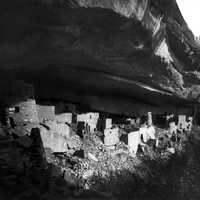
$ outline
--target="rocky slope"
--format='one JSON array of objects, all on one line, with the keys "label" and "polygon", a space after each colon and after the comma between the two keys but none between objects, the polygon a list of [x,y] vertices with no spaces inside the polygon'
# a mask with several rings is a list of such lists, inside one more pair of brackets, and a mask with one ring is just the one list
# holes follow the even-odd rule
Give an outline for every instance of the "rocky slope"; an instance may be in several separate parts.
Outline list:
[{"label": "rocky slope", "polygon": [[[22,1],[16,0],[11,2],[7,1],[1,8],[0,24],[3,29],[0,35],[0,60],[1,78],[23,79],[34,84],[38,99],[60,99],[84,104],[102,110],[112,110],[112,105],[124,104],[128,105],[140,103],[153,106],[167,105],[171,102],[181,102],[181,98],[189,100],[199,101],[199,83],[200,75],[199,71],[200,49],[196,44],[192,33],[189,29],[180,12],[175,0],[168,0],[164,2],[160,0],[94,0],[52,0]],[[121,110],[129,110],[129,105]]]}]

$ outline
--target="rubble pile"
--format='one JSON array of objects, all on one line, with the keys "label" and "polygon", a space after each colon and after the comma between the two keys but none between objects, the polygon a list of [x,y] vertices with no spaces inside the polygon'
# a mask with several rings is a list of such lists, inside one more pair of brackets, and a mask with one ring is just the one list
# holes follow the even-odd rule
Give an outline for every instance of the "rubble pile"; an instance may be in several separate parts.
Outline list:
[{"label": "rubble pile", "polygon": [[[148,191],[148,183],[159,187],[171,182],[164,179],[168,179],[162,171],[163,167],[169,163],[173,157],[180,156],[185,152],[187,142],[191,136],[192,118],[187,119],[185,115],[180,115],[177,126],[173,117],[169,116],[170,121],[169,128],[163,129],[157,127],[153,125],[151,112],[148,113],[147,118],[141,116],[127,121],[125,118],[120,119],[110,116],[106,117],[104,113],[81,113],[75,110],[69,112],[65,107],[67,106],[56,107],[49,105],[36,105],[36,102],[30,100],[24,100],[19,104],[5,106],[1,119],[0,130],[0,193],[7,199],[21,200],[22,199],[58,199],[77,198],[75,199],[90,198],[111,199],[121,195],[131,195],[131,197],[139,196],[138,191],[145,194],[143,190]],[[154,182],[157,178],[156,185]]]},{"label": "rubble pile", "polygon": [[[137,153],[137,157],[134,157],[130,154],[128,146],[122,142],[120,142],[116,145],[112,147],[108,148],[102,141],[100,137],[95,134],[87,134],[83,139],[81,150],[77,151],[77,153],[73,154],[68,153],[64,154],[56,155],[56,159],[58,159],[57,164],[62,167],[62,171],[67,173],[67,177],[73,179],[73,183],[78,185],[79,188],[81,188],[93,190],[102,180],[107,182],[111,181],[114,177],[120,176],[126,172],[130,175],[127,176],[139,176],[145,181],[149,175],[149,170],[144,163],[150,161],[155,161],[159,163],[166,163],[176,153],[183,151],[184,143],[180,144],[180,140],[171,145],[174,145],[169,148],[167,143],[171,140],[167,137],[168,132],[161,129],[157,128],[157,136],[161,139],[159,145],[155,150],[151,145],[146,145],[144,152],[141,150]],[[183,148],[178,148],[181,146]]]},{"label": "rubble pile", "polygon": [[[93,133],[87,132],[81,140],[77,135],[72,135],[68,141],[68,148],[66,152],[55,152],[48,148],[44,148],[41,137],[39,128],[33,128],[30,134],[18,137],[14,137],[5,132],[3,127],[0,132],[0,165],[1,181],[0,186],[2,193],[5,197],[4,199],[33,199],[38,198],[45,199],[80,198],[92,198],[111,199],[122,193],[127,193],[132,196],[133,191],[142,191],[142,188],[149,184],[158,176],[158,172],[162,174],[163,165],[169,162],[174,156],[184,153],[185,145],[189,137],[187,133],[178,134],[176,138],[170,137],[169,131],[162,129],[156,127],[156,136],[159,142],[156,148],[148,142],[143,149],[139,148],[136,157],[130,153],[128,145],[121,141],[115,145],[109,147],[103,143],[102,133],[97,131]],[[156,184],[167,185],[165,181],[160,179]],[[120,130],[123,134],[125,134],[124,130]],[[136,185],[141,189],[135,188]]]},{"label": "rubble pile", "polygon": [[[7,135],[1,130],[0,139],[0,195],[1,199],[5,200],[10,199],[18,200],[27,199],[64,199],[69,197],[73,197],[76,190],[78,189],[74,186],[69,185],[63,178],[63,174],[61,169],[59,166],[58,160],[52,153],[52,151],[46,149],[46,154],[45,153],[41,138],[37,128],[35,128],[30,136],[26,135],[17,139]],[[50,163],[53,159],[55,161]],[[45,155],[47,155],[47,159],[46,159]],[[50,159],[48,156],[52,156]]]}]

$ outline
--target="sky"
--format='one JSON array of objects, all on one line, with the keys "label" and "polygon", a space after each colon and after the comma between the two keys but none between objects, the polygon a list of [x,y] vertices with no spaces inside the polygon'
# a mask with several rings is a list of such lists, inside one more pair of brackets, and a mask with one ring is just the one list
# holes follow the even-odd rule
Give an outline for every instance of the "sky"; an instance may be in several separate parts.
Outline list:
[{"label": "sky", "polygon": [[177,3],[182,14],[184,18],[190,29],[191,29],[195,36],[200,36],[200,0],[177,0]]}]

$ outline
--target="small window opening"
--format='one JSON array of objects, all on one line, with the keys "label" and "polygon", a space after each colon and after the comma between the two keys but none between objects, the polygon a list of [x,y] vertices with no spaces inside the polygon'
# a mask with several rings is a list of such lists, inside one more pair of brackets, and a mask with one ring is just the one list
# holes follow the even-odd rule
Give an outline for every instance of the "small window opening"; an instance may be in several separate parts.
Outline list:
[{"label": "small window opening", "polygon": [[17,106],[15,108],[15,113],[19,113],[20,112],[20,108],[21,107]]}]

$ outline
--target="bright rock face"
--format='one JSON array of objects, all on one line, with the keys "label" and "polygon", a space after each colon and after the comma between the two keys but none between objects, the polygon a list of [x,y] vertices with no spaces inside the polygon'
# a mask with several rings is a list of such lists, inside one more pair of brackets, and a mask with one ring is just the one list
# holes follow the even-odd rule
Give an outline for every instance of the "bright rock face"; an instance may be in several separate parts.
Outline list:
[{"label": "bright rock face", "polygon": [[72,0],[72,2],[75,2],[79,4],[79,6],[84,7],[95,7],[99,8],[113,9],[115,12],[127,17],[132,17],[134,16],[138,18],[136,19],[142,20],[144,16],[147,7],[148,1],[149,0],[109,0],[111,1],[103,0],[100,1],[96,0],[80,0],[74,1]]},{"label": "bright rock face", "polygon": [[158,45],[156,52],[155,50],[155,54],[159,56],[164,59],[164,60],[166,63],[170,63],[173,62],[172,56],[170,54],[167,43],[166,44],[166,39],[164,39],[161,43],[159,47]]}]

